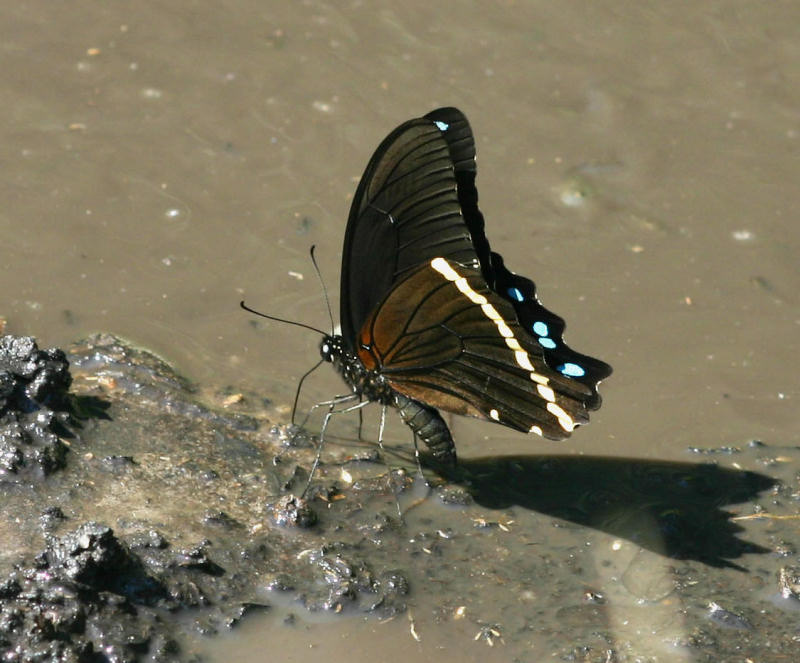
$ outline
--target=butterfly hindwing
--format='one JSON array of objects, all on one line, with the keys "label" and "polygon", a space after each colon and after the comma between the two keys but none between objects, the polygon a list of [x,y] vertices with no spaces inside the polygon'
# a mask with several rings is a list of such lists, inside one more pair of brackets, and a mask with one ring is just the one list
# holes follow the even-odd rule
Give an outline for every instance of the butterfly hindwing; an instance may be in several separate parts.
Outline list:
[{"label": "butterfly hindwing", "polygon": [[478,207],[478,193],[475,184],[476,172],[474,138],[467,119],[457,108],[440,108],[426,115],[441,129],[450,150],[460,207],[465,224],[468,228],[485,278],[491,289],[513,305],[518,319],[528,334],[534,337],[542,349],[544,359],[551,368],[588,386],[592,393],[586,404],[589,409],[598,409],[601,401],[597,388],[598,383],[610,375],[612,370],[609,365],[595,358],[578,353],[567,346],[563,339],[565,324],[562,318],[545,308],[538,300],[534,282],[507,269],[501,256],[491,250],[484,230],[485,224],[483,216]]},{"label": "butterfly hindwing", "polygon": [[360,336],[361,343],[371,349],[358,352],[363,364],[385,376],[396,391],[432,406],[460,414],[468,414],[495,421],[525,432],[535,431],[551,439],[564,439],[574,427],[588,420],[584,402],[590,395],[589,389],[551,369],[543,360],[541,349],[515,320],[513,306],[488,288],[480,269],[438,258],[416,270],[392,289],[367,322]]},{"label": "butterfly hindwing", "polygon": [[587,409],[594,410],[599,408],[602,400],[597,390],[598,383],[612,373],[611,367],[603,361],[577,352],[568,347],[562,338],[566,324],[562,318],[544,307],[538,300],[534,283],[529,279],[513,273],[505,268],[502,258],[496,253],[492,252],[492,261],[495,277],[495,287],[497,292],[511,303],[515,310],[518,321],[528,334],[532,335],[542,349],[544,359],[549,366],[563,375],[583,384],[591,390],[591,395],[586,402]]}]

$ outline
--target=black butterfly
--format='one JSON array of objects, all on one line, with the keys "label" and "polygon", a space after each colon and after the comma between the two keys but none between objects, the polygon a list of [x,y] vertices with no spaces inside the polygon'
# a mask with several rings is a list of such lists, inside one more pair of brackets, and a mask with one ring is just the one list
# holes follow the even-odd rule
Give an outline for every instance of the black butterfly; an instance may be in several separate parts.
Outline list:
[{"label": "black butterfly", "polygon": [[395,406],[403,419],[441,461],[456,461],[452,435],[437,409],[492,420],[523,432],[534,432],[554,440],[567,438],[575,426],[588,423],[588,412],[601,406],[597,384],[613,372],[609,364],[571,350],[563,341],[564,321],[538,303],[533,282],[506,269],[500,256],[491,251],[484,232],[484,219],[477,205],[475,150],[473,135],[465,116],[456,108],[442,108],[400,125],[383,141],[371,159],[356,191],[345,234],[341,280],[341,335],[326,335],[320,346],[323,359],[332,362],[353,391],[349,398]]}]

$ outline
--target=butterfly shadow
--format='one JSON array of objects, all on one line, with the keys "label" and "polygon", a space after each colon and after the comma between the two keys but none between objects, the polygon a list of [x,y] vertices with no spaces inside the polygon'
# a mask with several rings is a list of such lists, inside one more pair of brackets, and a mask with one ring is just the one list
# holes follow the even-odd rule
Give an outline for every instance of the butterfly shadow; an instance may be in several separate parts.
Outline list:
[{"label": "butterfly shadow", "polygon": [[744,571],[742,567],[730,561],[748,553],[764,553],[770,550],[738,538],[743,528],[731,520],[733,514],[723,509],[724,505],[747,502],[776,483],[775,479],[757,473],[724,468],[712,465],[606,457],[566,456],[511,456],[459,460],[459,466],[451,470],[436,469],[450,480],[465,487],[477,503],[487,508],[498,509],[518,506],[602,531],[631,541],[642,547],[673,559],[691,559],[716,567],[729,567]]}]

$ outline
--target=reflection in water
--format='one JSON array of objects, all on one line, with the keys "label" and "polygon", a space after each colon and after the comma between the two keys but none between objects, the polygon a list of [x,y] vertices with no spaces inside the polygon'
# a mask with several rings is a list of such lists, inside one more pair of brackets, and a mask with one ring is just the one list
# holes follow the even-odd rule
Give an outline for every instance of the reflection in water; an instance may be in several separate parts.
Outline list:
[{"label": "reflection in water", "polygon": [[642,547],[674,559],[692,559],[717,567],[742,568],[730,561],[746,553],[765,553],[766,549],[736,537],[742,528],[730,520],[730,513],[722,509],[722,505],[746,502],[774,484],[774,480],[758,473],[723,468],[713,465],[580,456],[515,456],[464,460],[448,479],[465,484],[477,503],[488,508],[499,509],[516,505],[596,529],[629,540]]}]

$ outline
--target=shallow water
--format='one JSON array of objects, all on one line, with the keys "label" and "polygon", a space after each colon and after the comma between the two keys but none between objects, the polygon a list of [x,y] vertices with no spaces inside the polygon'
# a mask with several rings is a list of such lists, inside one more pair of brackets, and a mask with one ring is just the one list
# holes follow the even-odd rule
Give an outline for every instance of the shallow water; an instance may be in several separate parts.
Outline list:
[{"label": "shallow water", "polygon": [[[606,456],[698,462],[686,447],[719,447],[763,439],[797,462],[797,374],[800,332],[797,210],[798,48],[795,32],[800,10],[794,3],[679,5],[675,4],[502,2],[459,6],[424,3],[238,3],[234,6],[184,2],[119,5],[83,1],[58,5],[40,0],[1,8],[5,61],[0,86],[7,117],[1,128],[5,177],[0,185],[2,316],[10,332],[36,335],[41,346],[64,345],[94,330],[109,330],[154,350],[194,380],[257,390],[285,414],[298,376],[316,361],[318,337],[279,324],[256,322],[237,308],[240,298],[269,313],[326,327],[328,318],[307,254],[313,242],[336,309],[340,247],[352,191],[372,151],[392,127],[439,105],[458,105],[469,117],[478,141],[478,183],[490,241],[511,268],[535,279],[542,302],[567,320],[570,346],[610,362],[616,373],[601,387],[605,402],[590,426],[560,445],[458,417],[452,427],[461,458],[513,454]],[[387,625],[350,620],[319,627],[274,628],[271,618],[236,634],[236,645],[261,660],[257,634],[265,630],[301,656],[309,640],[326,652],[336,652],[345,629],[358,631],[363,657],[388,650],[443,660],[440,645],[455,659],[503,657],[500,642],[490,648],[472,640],[472,626],[418,624],[419,644],[400,617]],[[342,389],[328,370],[310,384],[303,400],[311,404]],[[394,424],[389,437],[406,441],[407,433]],[[723,467],[738,461],[715,456]]]}]

